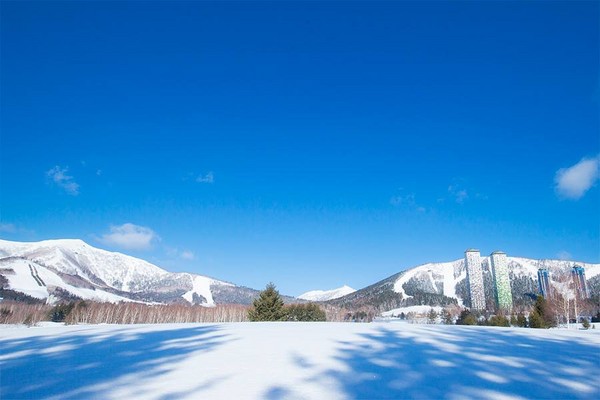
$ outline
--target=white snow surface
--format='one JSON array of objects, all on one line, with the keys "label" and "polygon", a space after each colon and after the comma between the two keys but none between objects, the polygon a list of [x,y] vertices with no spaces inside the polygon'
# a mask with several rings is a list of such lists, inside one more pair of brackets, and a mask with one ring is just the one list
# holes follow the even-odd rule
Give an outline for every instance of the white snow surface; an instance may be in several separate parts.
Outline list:
[{"label": "white snow surface", "polygon": [[349,294],[355,292],[356,290],[346,285],[339,288],[330,290],[317,290],[309,291],[298,296],[297,298],[312,301],[325,301],[339,298]]},{"label": "white snow surface", "polygon": [[305,399],[531,399],[600,399],[600,330],[543,330],[470,326],[420,325],[384,323],[361,324],[345,323],[232,323],[223,324],[112,325],[62,326],[51,324],[33,328],[0,326],[0,371],[0,398],[73,399]]},{"label": "white snow surface", "polygon": [[406,314],[410,313],[421,314],[427,314],[432,309],[439,313],[441,312],[443,308],[439,306],[418,305],[414,306],[410,306],[393,309],[380,314],[384,317],[389,317],[398,316],[402,313]]}]

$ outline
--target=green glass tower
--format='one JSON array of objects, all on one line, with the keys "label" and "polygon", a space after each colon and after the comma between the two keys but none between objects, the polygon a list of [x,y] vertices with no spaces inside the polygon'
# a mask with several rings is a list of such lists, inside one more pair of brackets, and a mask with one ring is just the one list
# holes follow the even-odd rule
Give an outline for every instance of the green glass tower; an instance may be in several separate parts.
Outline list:
[{"label": "green glass tower", "polygon": [[509,277],[507,257],[506,253],[499,251],[495,251],[490,256],[493,276],[495,291],[495,299],[498,310],[511,311],[513,304],[510,281]]}]

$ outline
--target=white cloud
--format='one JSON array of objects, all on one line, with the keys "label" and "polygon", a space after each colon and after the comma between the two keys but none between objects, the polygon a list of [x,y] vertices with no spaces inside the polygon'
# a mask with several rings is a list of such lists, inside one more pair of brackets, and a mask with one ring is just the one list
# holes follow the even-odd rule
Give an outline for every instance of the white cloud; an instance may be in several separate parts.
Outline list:
[{"label": "white cloud", "polygon": [[567,168],[562,168],[557,171],[555,175],[555,190],[560,197],[570,199],[576,200],[582,197],[591,187],[595,185],[599,178],[599,170],[600,156],[593,158],[584,158],[574,165]]},{"label": "white cloud", "polygon": [[469,197],[467,190],[462,188],[457,185],[450,185],[448,188],[448,192],[455,202],[459,204],[463,204]]},{"label": "white cloud", "polygon": [[55,167],[47,171],[46,174],[52,181],[55,184],[65,190],[67,194],[75,196],[79,194],[79,184],[77,184],[72,176],[67,175],[68,169],[67,167],[63,168],[59,166],[55,166]]},{"label": "white cloud", "polygon": [[196,182],[203,183],[207,183],[212,184],[214,181],[214,173],[211,171],[205,175],[201,175],[196,178]]},{"label": "white cloud", "polygon": [[414,192],[413,193],[405,194],[393,196],[390,200],[390,204],[395,207],[399,207],[418,211],[418,212],[422,213],[426,211],[426,208],[420,205],[416,201]]},{"label": "white cloud", "polygon": [[182,251],[180,255],[181,258],[187,260],[194,260],[195,256],[193,252],[188,250],[184,250],[186,251]]},{"label": "white cloud", "polygon": [[153,242],[161,240],[160,238],[151,228],[136,225],[129,223],[122,224],[124,225],[110,227],[110,233],[105,234],[99,239],[102,243],[119,247],[130,250],[146,250],[152,247]]},{"label": "white cloud", "polygon": [[416,205],[415,199],[415,195],[412,193],[404,195],[399,195],[395,196],[390,199],[390,203],[394,206],[411,206],[411,207]]},{"label": "white cloud", "polygon": [[11,233],[13,233],[17,231],[17,229],[15,225],[10,223],[0,223],[0,232]]}]

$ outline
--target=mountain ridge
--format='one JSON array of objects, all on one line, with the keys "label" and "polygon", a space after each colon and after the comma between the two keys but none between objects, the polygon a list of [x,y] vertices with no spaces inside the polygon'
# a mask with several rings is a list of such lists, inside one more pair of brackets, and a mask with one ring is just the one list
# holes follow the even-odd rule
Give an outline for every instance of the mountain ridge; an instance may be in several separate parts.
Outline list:
[{"label": "mountain ridge", "polygon": [[[470,307],[464,258],[447,262],[426,263],[401,271],[346,296],[323,302],[327,304],[349,308],[370,307],[382,312],[401,307],[420,305],[441,306],[452,304]],[[567,260],[535,259],[520,257],[507,257],[510,281],[514,304],[518,307],[532,304],[538,292],[537,275],[538,268],[547,268],[553,274],[561,275],[569,272],[574,265],[584,266],[586,273],[586,280],[593,296],[600,296],[600,264],[587,263]],[[493,281],[489,257],[483,256],[481,259],[484,281],[487,309],[494,310],[494,304]]]},{"label": "mountain ridge", "polygon": [[[36,242],[15,242],[0,239],[0,267],[10,288],[37,298],[51,298],[58,294],[64,296],[64,291],[78,298],[105,301],[138,301],[152,303],[184,302],[209,306],[228,303],[249,304],[259,291],[202,275],[183,272],[170,272],[144,260],[118,252],[112,252],[94,247],[79,239],[59,239]],[[35,278],[41,278],[41,283]]]},{"label": "mountain ridge", "polygon": [[356,290],[346,285],[342,285],[344,286],[334,289],[328,290],[314,290],[306,292],[296,297],[303,300],[312,301],[325,301],[335,299],[346,295],[355,292]]},{"label": "mountain ridge", "polygon": [[[134,301],[150,303],[180,303],[213,306],[219,304],[251,304],[258,294],[258,290],[202,275],[184,272],[170,272],[144,260],[121,253],[96,248],[79,239],[59,239],[36,242],[14,242],[0,239],[0,274],[2,278],[3,289],[15,290],[40,299],[82,298],[102,301]],[[459,306],[470,306],[464,258],[448,262],[426,263],[404,270],[356,291],[348,286],[326,291],[309,291],[297,297],[283,296],[286,303],[312,301],[348,308],[372,307],[381,312],[405,306],[421,305],[440,306],[455,304]],[[518,306],[531,303],[537,292],[537,268],[547,268],[553,273],[565,273],[576,264],[586,268],[586,278],[592,294],[600,294],[600,264],[548,259],[531,259],[523,257],[507,257],[508,266],[514,302]],[[489,256],[481,258],[487,303],[493,310],[493,285]]]}]

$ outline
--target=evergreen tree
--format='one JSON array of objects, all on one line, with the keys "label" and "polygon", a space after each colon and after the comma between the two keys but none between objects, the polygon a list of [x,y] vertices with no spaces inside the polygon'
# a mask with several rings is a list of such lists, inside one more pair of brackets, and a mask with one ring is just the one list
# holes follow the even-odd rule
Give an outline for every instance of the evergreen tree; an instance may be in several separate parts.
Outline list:
[{"label": "evergreen tree", "polygon": [[459,316],[456,322],[456,325],[476,325],[477,323],[477,319],[473,313],[466,309],[464,309]]},{"label": "evergreen tree", "polygon": [[589,318],[583,318],[582,323],[582,327],[587,330],[588,329],[590,328],[590,323],[588,319]]},{"label": "evergreen tree", "polygon": [[489,320],[489,325],[494,326],[499,326],[506,327],[510,326],[510,323],[508,319],[503,315],[493,315]]},{"label": "evergreen tree", "polygon": [[280,321],[285,317],[284,304],[282,299],[274,284],[270,282],[263,291],[261,291],[258,298],[254,300],[252,308],[248,312],[248,317],[250,321]]},{"label": "evergreen tree", "polygon": [[555,317],[547,301],[540,295],[538,295],[535,303],[534,308],[530,315],[529,322],[529,326],[532,328],[548,328],[552,327],[556,325]]},{"label": "evergreen tree", "polygon": [[284,307],[284,312],[285,314],[284,319],[288,321],[326,321],[326,314],[318,305],[313,303],[307,304],[294,304]]},{"label": "evergreen tree", "polygon": [[544,321],[542,317],[536,309],[535,309],[530,313],[529,318],[529,327],[532,328],[545,328],[545,326]]},{"label": "evergreen tree", "polygon": [[438,313],[434,310],[436,309],[431,308],[428,314],[428,323],[431,324],[435,324],[438,316]]}]

